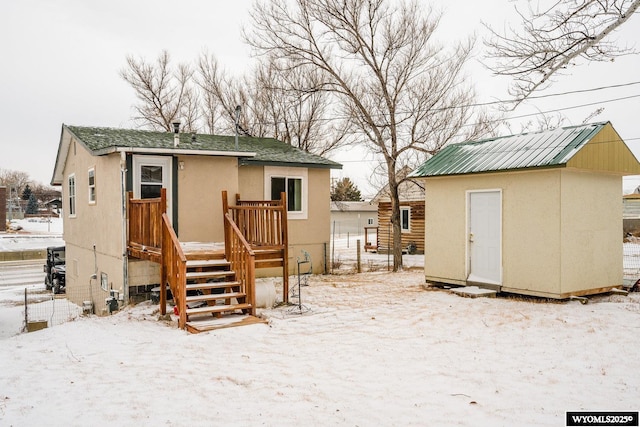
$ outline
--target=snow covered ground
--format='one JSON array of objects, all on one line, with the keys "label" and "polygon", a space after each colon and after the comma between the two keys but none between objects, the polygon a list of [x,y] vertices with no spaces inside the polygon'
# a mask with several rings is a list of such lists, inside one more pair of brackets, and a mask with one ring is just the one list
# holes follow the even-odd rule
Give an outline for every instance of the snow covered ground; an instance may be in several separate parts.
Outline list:
[{"label": "snow covered ground", "polygon": [[65,245],[62,236],[62,218],[29,218],[31,219],[13,220],[11,222],[12,226],[19,226],[20,230],[14,232],[0,233],[0,252],[7,252],[44,249],[49,246],[56,246]]},{"label": "snow covered ground", "polygon": [[0,424],[16,426],[45,425],[65,426],[96,425],[140,426],[145,425],[360,425],[460,425],[464,426],[563,425],[566,410],[640,410],[640,372],[637,368],[640,321],[640,295],[596,297],[586,306],[577,302],[547,303],[524,299],[471,299],[424,288],[421,271],[398,273],[375,272],[358,275],[316,276],[302,289],[303,303],[308,310],[301,315],[295,306],[260,311],[271,323],[219,330],[193,336],[176,328],[175,322],[157,321],[157,308],[146,302],[106,318],[84,317],[64,325],[4,339],[0,348],[0,373]]},{"label": "snow covered ground", "polygon": [[[308,286],[302,288],[303,313],[295,305],[259,311],[270,323],[224,329],[194,336],[177,329],[175,321],[158,321],[157,307],[146,302],[107,317],[81,317],[65,324],[37,332],[6,337],[0,343],[0,425],[26,426],[37,425],[60,426],[103,425],[133,426],[162,425],[322,426],[329,425],[362,426],[452,425],[465,426],[564,426],[565,411],[596,410],[640,410],[640,372],[637,368],[640,339],[640,294],[594,296],[586,306],[575,301],[559,303],[527,298],[470,299],[425,287],[423,272],[416,267],[395,275],[382,269],[359,274],[312,276]],[[12,307],[0,304],[0,313]]]}]

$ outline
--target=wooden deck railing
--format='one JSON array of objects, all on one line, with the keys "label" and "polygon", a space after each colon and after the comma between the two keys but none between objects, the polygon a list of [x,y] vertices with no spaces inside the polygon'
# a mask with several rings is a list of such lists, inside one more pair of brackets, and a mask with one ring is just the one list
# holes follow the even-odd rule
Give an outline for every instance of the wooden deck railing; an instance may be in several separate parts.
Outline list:
[{"label": "wooden deck railing", "polygon": [[241,285],[240,292],[246,293],[246,302],[250,304],[249,315],[255,315],[255,253],[249,244],[243,236],[240,230],[233,220],[230,214],[224,214],[226,243],[225,241],[226,258],[230,265],[231,270],[235,272],[236,279]]},{"label": "wooden deck railing", "polygon": [[[281,193],[281,199],[268,201],[242,200],[236,194],[236,206],[228,206],[227,192],[223,191],[222,195],[223,201],[223,212],[230,215],[231,220],[237,225],[240,233],[245,239],[256,254],[256,258],[260,267],[268,267],[281,266],[283,270],[283,301],[288,302],[289,291],[288,280],[288,237],[286,193]],[[229,232],[225,226],[225,246],[229,248]],[[227,248],[227,258],[229,253]]]},{"label": "wooden deck railing", "polygon": [[128,193],[127,213],[129,222],[128,239],[127,245],[130,251],[137,257],[152,259],[159,262],[162,246],[162,216],[166,210],[166,191],[163,187],[160,198],[137,199],[133,199],[133,192]]},{"label": "wooden deck railing", "polygon": [[168,285],[172,293],[175,306],[177,306],[179,311],[179,328],[184,329],[186,324],[186,270],[186,266],[187,260],[178,239],[166,213],[162,214],[162,243],[163,253],[161,267],[160,306],[161,314],[166,314],[166,285]]}]

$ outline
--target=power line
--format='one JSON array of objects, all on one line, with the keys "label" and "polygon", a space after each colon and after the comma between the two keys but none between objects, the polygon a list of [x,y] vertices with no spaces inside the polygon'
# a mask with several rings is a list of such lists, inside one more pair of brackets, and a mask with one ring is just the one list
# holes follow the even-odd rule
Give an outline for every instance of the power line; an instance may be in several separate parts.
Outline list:
[{"label": "power line", "polygon": [[[457,105],[432,109],[431,112],[440,112],[449,110],[467,108],[487,106],[501,104],[518,103],[525,100],[550,98],[575,94],[588,93],[611,89],[640,85],[640,81],[636,81],[613,85],[603,86],[592,88],[561,92],[551,94],[532,96],[525,98],[519,98],[512,100],[498,100],[486,102]],[[631,96],[597,102],[547,111],[527,114],[505,119],[490,121],[492,123],[520,118],[528,117],[577,108],[628,99],[640,96],[639,94]],[[329,118],[317,118],[316,121],[322,121],[345,120],[350,118],[347,116],[333,116]],[[253,125],[258,124],[265,125],[276,125],[286,123],[281,121],[267,122],[254,122]],[[292,120],[288,123],[301,123],[306,122],[305,120]],[[396,111],[396,114],[410,114],[410,111]],[[374,114],[371,116],[385,116],[381,113],[379,114]],[[463,126],[474,126],[474,123]]]},{"label": "power line", "polygon": [[538,99],[582,93],[588,93],[603,90],[616,88],[627,87],[640,84],[640,80],[635,82],[632,82],[614,85],[604,86],[588,89],[584,89],[569,91],[562,92],[550,94],[533,96],[529,96],[525,98],[517,98],[513,100],[498,100],[484,103],[472,104],[469,106],[483,106],[499,104],[504,103],[519,103],[526,100],[534,99]]}]

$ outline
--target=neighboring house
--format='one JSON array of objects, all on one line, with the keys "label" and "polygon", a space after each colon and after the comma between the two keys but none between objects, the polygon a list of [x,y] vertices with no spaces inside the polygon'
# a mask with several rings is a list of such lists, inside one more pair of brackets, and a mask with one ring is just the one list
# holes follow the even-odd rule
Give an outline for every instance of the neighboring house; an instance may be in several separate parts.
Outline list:
[{"label": "neighboring house", "polygon": [[423,164],[411,176],[424,179],[426,192],[425,273],[426,281],[459,285],[478,285],[508,292],[560,299],[608,291],[623,284],[622,210],[619,202],[623,175],[640,175],[640,164],[609,122],[605,122],[450,145]]},{"label": "neighboring house", "polygon": [[[168,219],[180,242],[210,242],[224,243],[227,231],[223,217],[223,208],[234,205],[236,193],[244,200],[279,200],[282,192],[286,193],[288,226],[283,229],[288,235],[288,258],[295,259],[303,250],[311,254],[315,272],[323,272],[326,246],[330,238],[330,169],[342,167],[335,162],[310,154],[274,139],[193,134],[184,134],[122,129],[69,126],[63,126],[51,185],[62,185],[64,239],[67,250],[67,296],[79,305],[89,298],[99,312],[113,288],[126,301],[140,289],[147,291],[161,281],[160,256],[150,249],[161,237],[156,230],[147,231],[149,221],[158,224],[163,220],[140,204],[143,217],[132,224],[131,202],[127,203],[130,191],[132,200],[154,200],[166,204]],[[133,245],[128,236],[128,229],[147,244]],[[289,263],[289,273],[293,275],[295,263]],[[228,192],[227,201],[222,198],[222,191]],[[272,265],[264,261],[262,266]]]},{"label": "neighboring house", "polygon": [[377,204],[372,202],[362,201],[331,201],[331,217],[332,235],[338,236],[342,236],[348,233],[352,235],[362,235],[365,227],[378,227],[377,212]]},{"label": "neighboring house", "polygon": [[62,208],[62,202],[61,198],[56,198],[51,200],[44,202],[44,207],[45,205],[49,212],[52,212],[59,215]]},{"label": "neighboring house", "polygon": [[628,233],[637,235],[640,231],[640,188],[636,188],[632,193],[623,196],[623,233],[626,237]]},{"label": "neighboring house", "polygon": [[[423,183],[415,179],[405,179],[399,186],[401,238],[403,251],[411,253],[424,253],[425,248],[424,244],[425,210],[425,189]],[[387,253],[393,241],[393,232],[391,224],[391,203],[388,185],[380,190],[372,200],[378,207],[378,218],[377,251],[381,253]],[[398,178],[405,178],[411,171],[407,168],[403,168],[398,174]]]}]

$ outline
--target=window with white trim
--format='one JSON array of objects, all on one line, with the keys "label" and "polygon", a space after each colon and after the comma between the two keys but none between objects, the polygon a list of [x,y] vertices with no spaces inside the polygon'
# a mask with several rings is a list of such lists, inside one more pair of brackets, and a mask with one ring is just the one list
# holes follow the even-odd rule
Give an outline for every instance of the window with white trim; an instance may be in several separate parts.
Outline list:
[{"label": "window with white trim", "polygon": [[411,207],[400,207],[401,231],[404,232],[410,232]]},{"label": "window with white trim", "polygon": [[291,167],[265,166],[264,173],[264,199],[279,200],[283,191],[286,195],[288,214],[288,219],[293,220],[304,219],[308,219],[308,206],[309,200],[308,191],[308,168]]},{"label": "window with white trim", "polygon": [[95,168],[90,168],[88,171],[88,196],[89,204],[95,204],[96,202],[96,193],[95,172]]},{"label": "window with white trim", "polygon": [[71,174],[68,178],[68,189],[69,211],[69,217],[76,217],[76,185],[75,174]]}]

